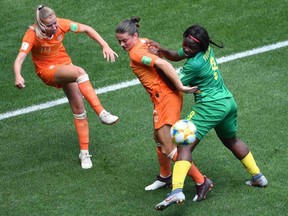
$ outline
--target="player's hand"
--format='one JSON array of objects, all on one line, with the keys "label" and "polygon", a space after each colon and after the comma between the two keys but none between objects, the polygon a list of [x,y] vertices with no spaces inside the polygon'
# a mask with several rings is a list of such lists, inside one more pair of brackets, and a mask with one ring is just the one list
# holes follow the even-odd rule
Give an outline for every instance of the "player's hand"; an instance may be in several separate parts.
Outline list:
[{"label": "player's hand", "polygon": [[146,43],[148,47],[148,51],[151,53],[160,57],[162,57],[159,51],[160,45],[159,43],[152,40],[147,40]]},{"label": "player's hand", "polygon": [[107,62],[115,62],[115,57],[118,57],[118,54],[115,52],[108,46],[109,47],[103,47],[103,55],[105,59],[106,57]]},{"label": "player's hand", "polygon": [[193,87],[187,86],[182,86],[182,87],[181,91],[185,93],[191,93],[189,94],[194,93],[198,90],[198,87],[196,86],[191,86]]},{"label": "player's hand", "polygon": [[15,87],[19,88],[17,89],[21,89],[25,88],[25,82],[24,78],[20,75],[19,75],[15,77]]},{"label": "player's hand", "polygon": [[161,48],[160,47],[160,43],[154,41],[149,39],[149,40],[146,41],[146,43],[148,46],[148,47],[152,46],[150,47],[155,47],[157,49]]}]

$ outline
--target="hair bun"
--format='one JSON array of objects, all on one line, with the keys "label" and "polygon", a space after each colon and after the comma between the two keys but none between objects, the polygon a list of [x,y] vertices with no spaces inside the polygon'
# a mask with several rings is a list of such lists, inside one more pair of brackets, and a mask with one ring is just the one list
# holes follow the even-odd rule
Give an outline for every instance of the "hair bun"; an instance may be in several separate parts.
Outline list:
[{"label": "hair bun", "polygon": [[130,21],[136,25],[137,27],[141,26],[139,24],[140,21],[140,17],[136,16],[132,16],[134,17],[131,17]]}]

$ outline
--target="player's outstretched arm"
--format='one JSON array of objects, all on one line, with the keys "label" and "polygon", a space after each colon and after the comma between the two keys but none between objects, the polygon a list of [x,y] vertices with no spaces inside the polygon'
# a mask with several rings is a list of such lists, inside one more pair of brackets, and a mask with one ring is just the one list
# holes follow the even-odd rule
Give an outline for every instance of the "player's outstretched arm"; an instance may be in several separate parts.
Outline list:
[{"label": "player's outstretched arm", "polygon": [[26,58],[27,54],[23,52],[19,52],[15,60],[14,65],[15,84],[15,88],[16,87],[20,89],[24,88],[25,86],[25,81],[21,74],[22,65]]},{"label": "player's outstretched arm", "polygon": [[149,40],[145,43],[148,45],[148,49],[150,53],[157,55],[160,57],[164,57],[169,60],[172,61],[180,61],[186,58],[186,57],[179,56],[178,51],[171,50],[160,46],[160,44],[152,40]]},{"label": "player's outstretched arm", "polygon": [[184,86],[181,81],[177,74],[177,73],[172,65],[167,61],[161,58],[157,58],[155,62],[156,67],[158,67],[161,71],[165,72],[164,73],[167,77],[174,85],[178,90],[183,92],[186,93],[193,93],[197,91],[198,90],[197,86],[189,87],[191,86]]},{"label": "player's outstretched arm", "polygon": [[98,43],[99,43],[100,47],[101,45],[103,50],[103,55],[107,60],[107,62],[115,62],[115,57],[118,57],[118,54],[112,50],[106,41],[102,38],[98,32],[91,27],[87,25],[81,24],[80,25],[80,32],[86,33],[87,35]]}]

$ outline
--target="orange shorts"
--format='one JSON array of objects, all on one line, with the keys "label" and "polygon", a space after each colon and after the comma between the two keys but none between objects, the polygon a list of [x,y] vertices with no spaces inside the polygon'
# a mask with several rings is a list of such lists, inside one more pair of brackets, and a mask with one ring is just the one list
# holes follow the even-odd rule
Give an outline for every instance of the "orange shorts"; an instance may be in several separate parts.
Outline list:
[{"label": "orange shorts", "polygon": [[42,70],[38,72],[36,72],[37,74],[46,85],[53,86],[57,88],[62,88],[62,85],[58,84],[54,82],[54,77],[55,73],[59,68],[61,65],[62,64],[58,64],[54,65],[51,65]]},{"label": "orange shorts", "polygon": [[183,94],[179,92],[175,93],[172,93],[165,95],[162,101],[156,105],[154,104],[153,118],[154,124],[154,129],[158,129],[165,125],[172,125],[177,121],[180,119],[183,100]]}]

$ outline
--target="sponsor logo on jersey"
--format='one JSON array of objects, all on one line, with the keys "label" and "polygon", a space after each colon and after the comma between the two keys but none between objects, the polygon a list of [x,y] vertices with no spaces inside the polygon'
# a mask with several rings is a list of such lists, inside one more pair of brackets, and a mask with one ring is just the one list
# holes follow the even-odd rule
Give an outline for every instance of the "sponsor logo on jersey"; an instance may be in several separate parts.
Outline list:
[{"label": "sponsor logo on jersey", "polygon": [[29,43],[25,42],[23,42],[21,48],[23,50],[27,50],[29,46]]},{"label": "sponsor logo on jersey", "polygon": [[76,32],[78,28],[78,24],[76,23],[74,23],[72,22],[70,26],[70,30],[75,32],[75,30]]},{"label": "sponsor logo on jersey", "polygon": [[146,56],[143,56],[141,60],[142,63],[146,65],[150,65],[152,60],[152,59]]}]

